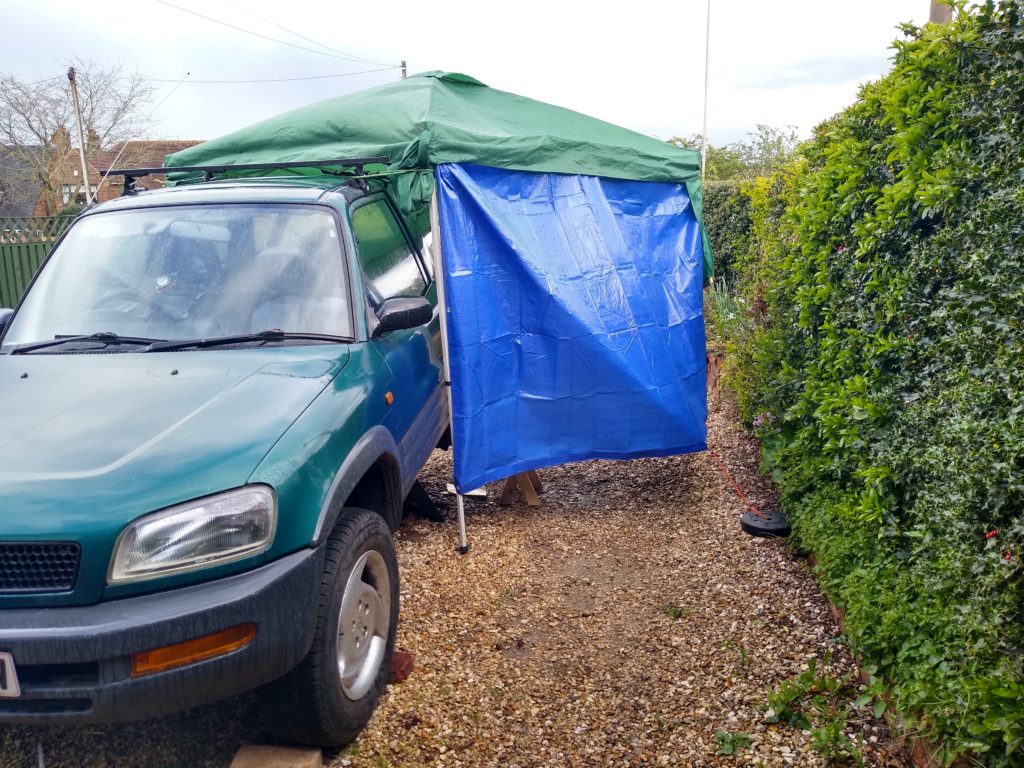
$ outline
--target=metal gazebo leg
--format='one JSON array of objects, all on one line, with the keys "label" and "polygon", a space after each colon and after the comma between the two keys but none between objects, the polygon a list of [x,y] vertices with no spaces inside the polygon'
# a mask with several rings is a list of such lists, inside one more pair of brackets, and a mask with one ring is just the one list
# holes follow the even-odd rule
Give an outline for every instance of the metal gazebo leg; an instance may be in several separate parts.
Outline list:
[{"label": "metal gazebo leg", "polygon": [[[447,326],[447,308],[444,279],[444,268],[441,247],[441,238],[438,205],[438,193],[436,179],[430,205],[430,217],[432,236],[432,247],[435,266],[434,272],[437,285],[440,316],[445,383],[450,419],[452,412],[451,378]],[[465,518],[464,497],[460,492],[456,494],[459,529],[459,553],[465,555],[470,549],[467,539]],[[451,449],[454,454],[454,427],[452,427],[453,443]]]},{"label": "metal gazebo leg", "polygon": [[466,554],[470,548],[467,541],[464,504],[464,498],[462,494],[457,494],[457,509],[459,529],[459,545],[458,550],[460,554]]}]

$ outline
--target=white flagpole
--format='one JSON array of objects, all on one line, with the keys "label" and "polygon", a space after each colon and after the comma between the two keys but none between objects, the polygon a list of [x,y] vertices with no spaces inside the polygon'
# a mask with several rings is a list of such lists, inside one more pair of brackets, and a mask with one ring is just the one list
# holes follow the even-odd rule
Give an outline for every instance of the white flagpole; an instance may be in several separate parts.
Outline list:
[{"label": "white flagpole", "polygon": [[[434,277],[436,281],[441,330],[445,385],[451,422],[452,418],[452,396],[447,321],[447,306],[445,292],[444,272],[438,206],[438,194],[436,179],[430,205],[430,220],[432,235],[432,246],[434,266]],[[459,543],[458,552],[465,555],[469,550],[466,532],[464,496],[457,492],[456,496],[459,530]],[[452,450],[454,455],[454,425],[451,423]]]},{"label": "white flagpole", "polygon": [[701,182],[703,183],[705,177],[706,167],[706,160],[708,144],[708,101],[709,79],[710,47],[711,12],[711,0],[707,0],[706,29],[705,58],[704,98],[703,111],[703,125],[701,147]]}]

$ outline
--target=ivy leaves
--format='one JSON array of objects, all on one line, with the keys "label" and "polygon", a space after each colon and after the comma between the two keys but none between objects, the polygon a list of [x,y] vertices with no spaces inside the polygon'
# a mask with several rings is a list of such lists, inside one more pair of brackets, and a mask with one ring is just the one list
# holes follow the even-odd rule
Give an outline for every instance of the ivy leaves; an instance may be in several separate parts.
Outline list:
[{"label": "ivy leaves", "polygon": [[780,484],[799,542],[816,554],[823,584],[846,609],[850,638],[891,688],[893,705],[923,729],[943,737],[948,760],[959,752],[974,752],[990,767],[1024,761],[1024,517],[1024,87],[1024,2],[1005,0],[959,10],[951,26],[904,27],[907,38],[896,43],[893,69],[884,79],[863,87],[857,103],[819,127],[789,169],[723,196],[722,235],[730,244],[731,267],[754,320],[730,344],[741,407],[748,421],[760,415],[765,459]]}]

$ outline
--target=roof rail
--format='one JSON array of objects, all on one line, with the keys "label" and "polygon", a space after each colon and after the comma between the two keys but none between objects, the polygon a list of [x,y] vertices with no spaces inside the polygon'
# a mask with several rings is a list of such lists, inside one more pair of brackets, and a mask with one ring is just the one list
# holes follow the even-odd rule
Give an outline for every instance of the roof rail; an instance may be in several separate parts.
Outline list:
[{"label": "roof rail", "polygon": [[134,184],[137,179],[151,174],[192,173],[202,172],[204,181],[212,180],[215,174],[236,171],[261,170],[274,170],[292,168],[319,168],[324,169],[335,167],[353,169],[349,172],[333,171],[324,171],[333,175],[362,175],[364,165],[375,164],[389,164],[389,158],[383,156],[358,158],[325,160],[293,161],[269,163],[234,164],[194,166],[154,167],[147,168],[111,169],[101,173],[103,177],[111,175],[124,177],[122,195],[134,195],[139,191]]}]

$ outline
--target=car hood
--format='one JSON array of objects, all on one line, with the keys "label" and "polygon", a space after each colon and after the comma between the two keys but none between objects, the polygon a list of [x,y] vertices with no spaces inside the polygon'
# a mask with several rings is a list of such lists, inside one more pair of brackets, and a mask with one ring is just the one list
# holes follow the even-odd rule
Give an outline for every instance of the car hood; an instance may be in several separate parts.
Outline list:
[{"label": "car hood", "polygon": [[123,525],[142,514],[207,494],[243,485],[266,453],[348,361],[348,349],[337,345],[160,353],[0,355],[0,451],[0,539],[75,540],[109,550]]}]

